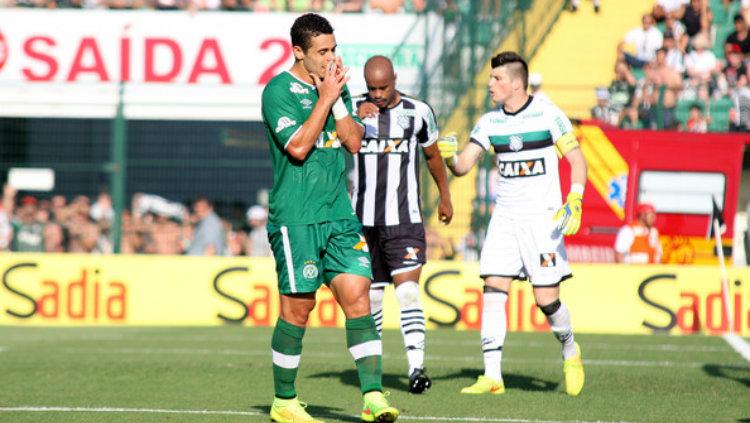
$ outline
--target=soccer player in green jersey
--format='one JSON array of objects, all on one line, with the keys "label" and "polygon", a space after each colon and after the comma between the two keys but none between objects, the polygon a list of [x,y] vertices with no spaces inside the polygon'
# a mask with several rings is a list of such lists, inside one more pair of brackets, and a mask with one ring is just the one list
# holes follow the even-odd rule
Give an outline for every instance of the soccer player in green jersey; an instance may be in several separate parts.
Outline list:
[{"label": "soccer player in green jersey", "polygon": [[273,369],[275,396],[270,414],[273,421],[285,423],[320,422],[309,415],[298,399],[294,384],[302,350],[302,341],[309,315],[315,305],[315,292],[323,283],[327,284],[345,314],[347,345],[357,367],[364,404],[361,416],[363,421],[393,422],[400,412],[389,405],[382,391],[382,343],[370,312],[369,293],[371,274],[371,263],[359,222],[350,204],[348,195],[344,147],[350,154],[359,151],[365,128],[351,110],[351,99],[347,86],[347,70],[335,53],[337,44],[330,23],[318,14],[305,14],[296,19],[290,31],[295,63],[290,69],[273,78],[264,90],[262,98],[262,115],[270,147],[274,176],[274,185],[270,195],[269,238],[276,262],[281,311],[272,339]]}]

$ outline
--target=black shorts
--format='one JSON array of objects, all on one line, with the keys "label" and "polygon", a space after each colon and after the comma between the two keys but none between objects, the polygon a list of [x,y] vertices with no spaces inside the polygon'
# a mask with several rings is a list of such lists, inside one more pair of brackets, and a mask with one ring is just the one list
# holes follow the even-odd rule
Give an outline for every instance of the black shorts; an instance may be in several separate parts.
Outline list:
[{"label": "black shorts", "polygon": [[409,271],[418,268],[426,262],[425,251],[425,233],[423,223],[414,224],[410,223],[390,226],[363,226],[363,232],[367,242],[371,257],[373,277],[373,287],[381,287],[391,282],[393,275]]}]

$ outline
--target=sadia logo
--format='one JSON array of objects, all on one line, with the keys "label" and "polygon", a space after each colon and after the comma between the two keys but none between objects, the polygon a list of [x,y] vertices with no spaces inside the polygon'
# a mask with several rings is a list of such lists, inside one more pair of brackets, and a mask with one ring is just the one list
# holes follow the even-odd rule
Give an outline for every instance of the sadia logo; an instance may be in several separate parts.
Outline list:
[{"label": "sadia logo", "polygon": [[297,94],[308,94],[309,90],[301,85],[300,83],[296,82],[291,82],[290,85],[290,92]]},{"label": "sadia logo", "polygon": [[2,32],[0,32],[0,71],[1,71],[8,58],[8,44]]},{"label": "sadia logo", "polygon": [[517,161],[507,161],[509,162],[498,161],[498,169],[500,176],[505,178],[526,177],[541,175],[546,174],[544,159],[538,159]]},{"label": "sadia logo", "polygon": [[275,132],[278,133],[287,128],[292,126],[296,124],[296,121],[295,121],[288,117],[284,116],[279,119],[277,123],[277,128],[276,126]]}]

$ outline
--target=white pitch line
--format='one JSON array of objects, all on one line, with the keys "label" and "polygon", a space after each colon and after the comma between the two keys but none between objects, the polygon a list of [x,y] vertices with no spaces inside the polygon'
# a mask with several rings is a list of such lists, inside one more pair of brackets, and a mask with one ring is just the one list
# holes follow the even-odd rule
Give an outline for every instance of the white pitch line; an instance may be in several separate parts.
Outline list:
[{"label": "white pitch line", "polygon": [[[628,344],[593,342],[583,344],[587,350],[592,349],[618,351],[616,350],[635,351],[706,352],[728,352],[724,346],[713,346],[690,344],[671,343],[663,344]],[[147,342],[156,338],[145,336],[109,335],[105,334],[85,335],[76,334],[75,336],[59,336],[55,337],[38,335],[4,337],[4,339],[16,342],[39,342],[50,343],[60,341],[69,341],[74,340],[92,342],[97,341]],[[220,336],[216,337],[197,335],[176,335],[174,336],[158,337],[157,341],[164,342],[170,341],[187,342],[222,342],[248,344],[256,340],[268,340],[268,336],[259,337],[250,335],[246,336]],[[429,341],[429,345],[470,346],[479,345],[479,338],[475,340],[450,340],[433,339]],[[521,347],[542,348],[550,348],[553,343],[530,341],[511,341],[506,344],[507,348]],[[308,336],[304,341],[308,344],[344,344],[344,339]]]},{"label": "white pitch line", "polygon": [[724,340],[739,354],[746,360],[750,363],[750,344],[742,338],[733,333],[731,334],[727,334],[723,336]]},{"label": "white pitch line", "polygon": [[[60,350],[64,353],[81,354],[118,354],[165,355],[199,355],[252,356],[270,356],[270,350],[248,350],[226,349],[213,350],[209,349],[193,349],[181,348],[177,349],[161,348],[126,348],[114,349],[94,348],[90,349],[74,348]],[[708,362],[683,362],[667,360],[618,360],[596,359],[583,359],[584,364],[598,366],[637,367],[659,367],[692,368],[704,366]],[[476,357],[458,356],[427,355],[428,360],[442,362],[474,362],[480,359]],[[558,364],[563,362],[559,359],[539,359],[517,358],[508,357],[503,359],[504,363],[525,363]],[[321,352],[307,352],[302,355],[309,359],[326,359],[348,357],[345,353]],[[404,358],[400,355],[386,354],[382,358],[390,360]],[[743,363],[725,363],[740,365]]]},{"label": "white pitch line", "polygon": [[[225,410],[201,410],[167,409],[131,408],[109,407],[69,407],[47,406],[18,406],[16,407],[0,407],[0,412],[60,412],[64,413],[71,412],[112,413],[141,413],[164,414],[221,415],[254,416],[266,416],[266,413],[247,411]],[[481,417],[464,416],[460,417],[438,416],[419,416],[401,415],[400,419],[405,420],[449,422],[457,421],[462,422],[520,423],[595,423],[593,422],[576,420],[572,421],[525,419]],[[629,423],[620,421],[614,422],[596,421],[596,423]],[[328,414],[320,417],[337,417],[334,415]]]}]

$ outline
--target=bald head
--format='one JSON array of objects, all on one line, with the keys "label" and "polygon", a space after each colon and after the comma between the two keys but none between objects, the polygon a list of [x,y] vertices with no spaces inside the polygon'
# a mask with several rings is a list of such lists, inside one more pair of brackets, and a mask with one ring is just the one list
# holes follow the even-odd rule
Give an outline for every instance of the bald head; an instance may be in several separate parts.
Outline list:
[{"label": "bald head", "polygon": [[376,55],[368,59],[365,64],[364,71],[366,81],[369,78],[395,77],[395,75],[391,60],[384,56],[380,55]]},{"label": "bald head", "polygon": [[368,90],[368,96],[370,101],[380,108],[385,108],[393,106],[401,100],[395,87],[396,81],[396,77],[391,60],[381,55],[377,55],[368,59],[364,67],[364,74],[365,80]]}]

